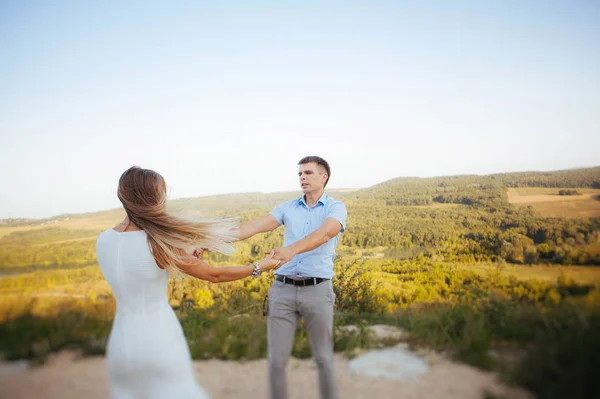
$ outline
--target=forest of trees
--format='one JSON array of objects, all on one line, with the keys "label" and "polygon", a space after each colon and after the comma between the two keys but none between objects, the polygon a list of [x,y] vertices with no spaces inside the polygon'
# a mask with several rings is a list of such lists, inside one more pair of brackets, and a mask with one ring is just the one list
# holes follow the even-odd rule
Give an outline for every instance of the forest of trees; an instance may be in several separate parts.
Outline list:
[{"label": "forest of trees", "polygon": [[[405,249],[404,253],[420,254],[438,260],[467,262],[504,260],[511,263],[524,264],[542,263],[600,265],[600,218],[583,219],[545,218],[538,216],[532,208],[511,206],[507,201],[506,188],[532,185],[544,187],[592,187],[600,178],[600,168],[582,170],[546,173],[521,173],[485,176],[462,176],[424,179],[414,178],[394,179],[364,190],[330,192],[332,196],[344,201],[348,209],[348,228],[342,236],[340,248],[365,248],[381,247]],[[58,227],[44,228],[13,232],[0,238],[0,268],[5,271],[26,267],[50,268],[83,266],[95,263],[95,238],[101,229],[94,228],[73,230]],[[169,207],[174,212],[200,212],[207,217],[230,217],[241,216],[241,221],[263,215],[280,202],[296,197],[298,193],[277,193],[273,194],[243,194],[171,201]],[[278,231],[237,244],[238,251],[228,263],[247,263],[267,250],[282,243],[282,230]],[[214,255],[215,261],[224,262],[228,259]],[[117,216],[119,211],[109,211]]]}]

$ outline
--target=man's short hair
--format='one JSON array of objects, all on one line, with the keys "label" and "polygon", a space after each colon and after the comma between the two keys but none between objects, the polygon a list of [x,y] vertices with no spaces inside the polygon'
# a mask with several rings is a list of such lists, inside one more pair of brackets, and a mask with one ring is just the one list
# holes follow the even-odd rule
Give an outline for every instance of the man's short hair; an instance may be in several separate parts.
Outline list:
[{"label": "man's short hair", "polygon": [[298,164],[299,165],[305,164],[313,162],[325,168],[327,175],[327,179],[324,185],[325,188],[330,178],[330,167],[328,163],[323,158],[316,156],[306,156],[299,161]]}]

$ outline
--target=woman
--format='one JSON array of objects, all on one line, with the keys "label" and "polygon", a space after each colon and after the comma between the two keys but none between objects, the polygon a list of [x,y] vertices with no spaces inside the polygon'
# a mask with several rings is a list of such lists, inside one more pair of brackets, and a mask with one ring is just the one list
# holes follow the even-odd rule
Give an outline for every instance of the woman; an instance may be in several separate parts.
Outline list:
[{"label": "woman", "polygon": [[103,275],[111,287],[117,302],[117,310],[107,347],[107,365],[111,386],[111,394],[114,399],[153,398],[207,398],[208,396],[195,381],[189,350],[180,324],[169,304],[166,292],[169,275],[184,273],[194,277],[216,283],[236,280],[251,276],[257,277],[263,272],[277,268],[280,264],[269,256],[251,266],[228,267],[214,268],[202,259],[188,254],[184,249],[192,247],[198,247],[225,253],[231,253],[231,222],[209,222],[195,223],[166,214],[166,184],[162,176],[151,170],[132,167],[123,173],[119,181],[118,196],[124,207],[127,215],[122,223],[101,233],[97,240],[96,253]]}]

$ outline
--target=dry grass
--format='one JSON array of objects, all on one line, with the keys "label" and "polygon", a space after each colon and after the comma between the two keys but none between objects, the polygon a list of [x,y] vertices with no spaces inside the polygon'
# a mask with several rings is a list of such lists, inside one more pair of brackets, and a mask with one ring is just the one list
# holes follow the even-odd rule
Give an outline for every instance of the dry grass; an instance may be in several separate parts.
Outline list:
[{"label": "dry grass", "polygon": [[[515,191],[519,196],[542,195],[558,195],[559,190],[567,190],[573,188],[563,188],[541,187],[521,187],[510,189]],[[600,195],[600,189],[586,188],[576,188],[575,190],[582,194],[593,194]]]},{"label": "dry grass", "polygon": [[89,230],[94,229],[103,230],[114,226],[120,222],[124,216],[123,215],[110,212],[105,215],[103,214],[87,216],[68,217],[58,219],[54,219],[50,221],[43,221],[37,224],[21,226],[10,226],[6,225],[0,226],[0,239],[9,234],[15,232],[37,230],[39,229],[53,227],[71,230]]},{"label": "dry grass", "polygon": [[544,202],[533,204],[534,209],[543,217],[553,217],[576,218],[600,217],[600,200],[589,198],[576,201],[555,202],[553,203]]},{"label": "dry grass", "polygon": [[600,190],[588,189],[575,189],[582,195],[559,195],[557,191],[561,189],[532,188],[528,188],[527,193],[522,191],[526,189],[512,189],[507,190],[509,202],[515,204],[529,204],[541,202],[572,201],[579,201],[587,199],[593,199],[597,196],[600,196]]},{"label": "dry grass", "polygon": [[512,188],[508,190],[508,199],[511,204],[526,206],[531,205],[541,216],[547,217],[583,218],[596,217],[600,217],[600,190],[596,189],[577,188],[576,190],[583,194],[574,196],[564,196],[558,195],[559,188]]},{"label": "dry grass", "polygon": [[0,239],[5,236],[13,232],[28,231],[45,227],[49,226],[47,225],[43,225],[39,224],[41,225],[29,226],[17,226],[13,227],[3,226],[0,227]]}]

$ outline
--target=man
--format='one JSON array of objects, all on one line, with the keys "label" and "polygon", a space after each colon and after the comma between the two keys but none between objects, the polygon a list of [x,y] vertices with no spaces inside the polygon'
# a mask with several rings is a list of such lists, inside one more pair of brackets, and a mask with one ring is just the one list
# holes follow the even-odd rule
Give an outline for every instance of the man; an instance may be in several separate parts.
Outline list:
[{"label": "man", "polygon": [[274,259],[280,260],[282,265],[276,272],[276,278],[269,292],[268,333],[268,356],[271,399],[287,399],[286,365],[291,353],[298,317],[302,316],[309,336],[312,354],[318,366],[321,399],[337,398],[337,387],[334,368],[333,345],[333,323],[335,295],[333,291],[331,280],[334,275],[333,266],[335,250],[341,234],[345,229],[347,213],[346,206],[323,192],[330,176],[330,167],[324,159],[314,156],[308,156],[299,161],[299,179],[304,196],[281,204],[264,217],[243,223],[239,226],[238,239],[245,239],[256,234],[274,230],[281,225],[285,225],[284,247],[274,249]]}]

